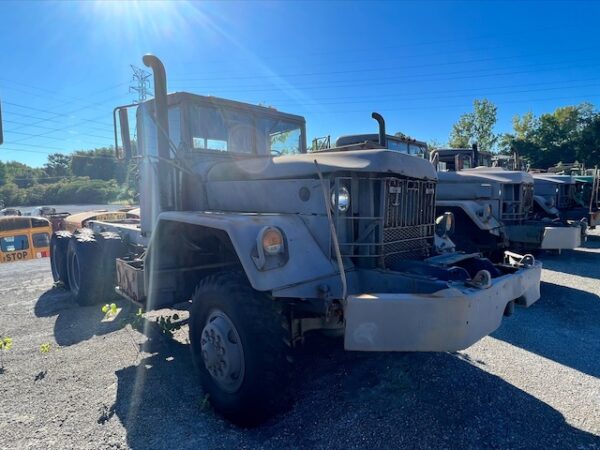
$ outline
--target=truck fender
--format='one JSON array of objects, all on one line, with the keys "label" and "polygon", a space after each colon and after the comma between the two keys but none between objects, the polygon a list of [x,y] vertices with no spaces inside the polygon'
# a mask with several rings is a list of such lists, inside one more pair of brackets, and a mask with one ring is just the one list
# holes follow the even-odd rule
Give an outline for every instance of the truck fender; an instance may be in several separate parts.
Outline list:
[{"label": "truck fender", "polygon": [[474,201],[466,201],[450,200],[436,201],[436,202],[436,208],[442,208],[446,207],[453,208],[458,208],[465,212],[465,213],[479,229],[487,231],[493,234],[500,235],[499,231],[504,225],[495,217],[493,215],[486,220],[479,214],[482,209],[482,205]]},{"label": "truck fender", "polygon": [[549,215],[558,216],[559,216],[559,212],[557,208],[554,206],[548,206],[546,197],[538,195],[534,195],[534,200],[537,205],[546,213]]},{"label": "truck fender", "polygon": [[[298,215],[271,214],[253,214],[218,212],[186,212],[173,211],[161,213],[158,217],[157,225],[152,237],[160,237],[161,225],[167,222],[179,222],[222,231],[227,234],[244,271],[252,287],[259,291],[270,291],[333,275],[338,273],[337,267],[333,260],[328,257],[317,243],[304,222]],[[257,254],[257,238],[265,227],[276,227],[283,233],[285,244],[285,259],[279,264],[264,266]]]}]

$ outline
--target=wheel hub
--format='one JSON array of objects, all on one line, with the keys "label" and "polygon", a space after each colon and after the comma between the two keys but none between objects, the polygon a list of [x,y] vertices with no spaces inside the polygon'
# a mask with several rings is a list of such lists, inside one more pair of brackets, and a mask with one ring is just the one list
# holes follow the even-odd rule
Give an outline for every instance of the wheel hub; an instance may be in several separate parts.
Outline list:
[{"label": "wheel hub", "polygon": [[206,368],[216,383],[224,390],[228,392],[234,392],[240,387],[243,380],[244,370],[244,362],[242,344],[236,329],[230,319],[222,311],[215,311],[210,315],[202,332],[201,343],[202,357]]}]

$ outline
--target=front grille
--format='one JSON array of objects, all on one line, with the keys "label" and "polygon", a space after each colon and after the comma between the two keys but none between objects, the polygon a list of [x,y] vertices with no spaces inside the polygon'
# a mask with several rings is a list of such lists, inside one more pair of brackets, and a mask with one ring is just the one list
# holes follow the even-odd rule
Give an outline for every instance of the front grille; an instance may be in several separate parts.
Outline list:
[{"label": "front grille", "polygon": [[571,184],[559,184],[559,190],[557,204],[558,209],[566,209],[570,208],[574,206],[575,186]]},{"label": "front grille", "polygon": [[404,259],[421,259],[430,256],[435,224],[435,182],[394,178],[390,178],[385,181],[384,209],[385,213],[383,238],[384,246],[384,264],[387,268],[396,261]]},{"label": "front grille", "polygon": [[523,183],[521,184],[507,184],[503,186],[502,201],[502,208],[501,219],[506,223],[521,221],[527,219],[533,207],[533,185]]},{"label": "front grille", "polygon": [[351,210],[343,214],[334,209],[334,215],[340,249],[342,256],[352,258],[356,264],[390,268],[398,260],[424,259],[432,254],[435,226],[435,196],[436,182],[395,177],[379,178],[362,178],[340,177],[335,179],[334,190],[344,186],[350,190]]}]

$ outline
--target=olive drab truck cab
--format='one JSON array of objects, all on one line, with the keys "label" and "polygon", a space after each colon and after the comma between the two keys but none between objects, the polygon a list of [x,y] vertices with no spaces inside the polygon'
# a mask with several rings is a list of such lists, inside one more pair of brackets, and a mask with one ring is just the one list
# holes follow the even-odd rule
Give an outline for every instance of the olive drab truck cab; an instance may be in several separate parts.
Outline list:
[{"label": "olive drab truck cab", "polygon": [[[510,315],[516,303],[529,306],[539,299],[541,264],[532,257],[510,253],[497,265],[477,254],[459,253],[437,244],[448,241],[452,215],[436,216],[437,173],[428,160],[391,151],[384,146],[307,154],[304,118],[265,107],[182,92],[167,94],[165,69],[157,57],[146,55],[143,62],[153,70],[155,95],[151,101],[115,108],[115,136],[121,135],[119,154],[140,166],[140,219],[129,218],[124,224],[91,220],[83,231],[54,233],[52,252],[55,279],[63,282],[82,305],[102,302],[113,291],[149,309],[191,301],[189,325],[191,348],[199,379],[216,410],[238,424],[254,424],[281,410],[290,401],[293,352],[308,331],[326,331],[342,334],[347,351],[452,351],[465,348],[497,329],[504,315]],[[135,114],[137,142],[132,140],[129,128],[130,111]]]},{"label": "olive drab truck cab", "polygon": [[591,228],[595,228],[600,222],[600,172],[594,168],[589,175],[580,176],[568,174],[546,173],[532,173],[535,184],[535,211],[540,215],[554,220],[559,219],[582,223],[581,224],[583,230],[587,224]]}]

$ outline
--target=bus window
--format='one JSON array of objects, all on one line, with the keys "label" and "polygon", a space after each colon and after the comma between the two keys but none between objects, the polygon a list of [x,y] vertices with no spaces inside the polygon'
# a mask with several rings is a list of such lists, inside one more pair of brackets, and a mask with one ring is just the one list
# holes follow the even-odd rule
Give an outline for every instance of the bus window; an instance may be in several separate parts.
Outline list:
[{"label": "bus window", "polygon": [[34,228],[38,228],[45,227],[49,226],[49,222],[45,219],[33,218],[31,218],[31,227]]},{"label": "bus window", "polygon": [[15,236],[7,236],[0,239],[0,247],[3,252],[9,252],[16,251],[25,250],[29,248],[29,244],[27,235],[17,235]]},{"label": "bus window", "polygon": [[32,237],[33,247],[38,248],[49,247],[50,241],[49,234],[47,233],[34,233],[33,232]]}]

